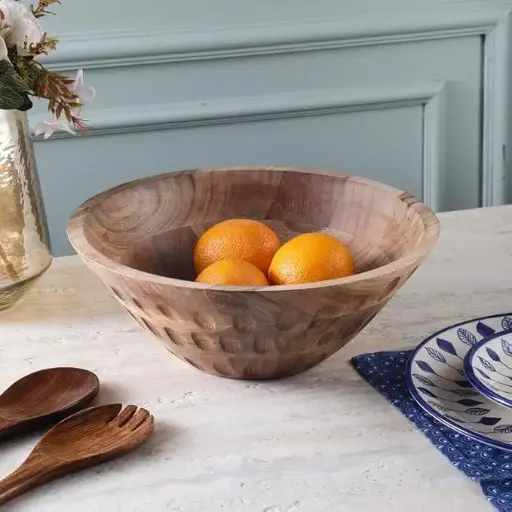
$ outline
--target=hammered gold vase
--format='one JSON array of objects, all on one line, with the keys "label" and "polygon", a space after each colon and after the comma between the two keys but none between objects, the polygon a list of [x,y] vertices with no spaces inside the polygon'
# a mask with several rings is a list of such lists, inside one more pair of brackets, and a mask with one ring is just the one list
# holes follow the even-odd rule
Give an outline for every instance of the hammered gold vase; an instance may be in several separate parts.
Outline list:
[{"label": "hammered gold vase", "polygon": [[41,197],[32,141],[26,112],[14,110],[0,110],[0,310],[10,307],[22,297],[38,277],[50,266],[52,258],[44,210]]}]

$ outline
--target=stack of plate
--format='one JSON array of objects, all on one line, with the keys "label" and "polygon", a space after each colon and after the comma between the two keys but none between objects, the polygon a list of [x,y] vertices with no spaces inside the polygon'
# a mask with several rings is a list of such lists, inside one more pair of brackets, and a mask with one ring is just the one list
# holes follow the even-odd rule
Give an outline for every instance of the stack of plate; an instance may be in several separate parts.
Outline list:
[{"label": "stack of plate", "polygon": [[407,385],[411,393],[420,406],[439,421],[455,430],[479,441],[498,448],[512,451],[512,313],[471,320],[443,329],[425,340],[413,353],[409,361],[406,375]]}]

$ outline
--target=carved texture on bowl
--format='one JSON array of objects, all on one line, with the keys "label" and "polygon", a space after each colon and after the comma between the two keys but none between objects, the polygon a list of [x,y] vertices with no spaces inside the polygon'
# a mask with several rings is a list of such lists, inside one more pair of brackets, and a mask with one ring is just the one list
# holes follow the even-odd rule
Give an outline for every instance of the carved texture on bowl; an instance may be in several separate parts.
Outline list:
[{"label": "carved texture on bowl", "polygon": [[[110,284],[109,274],[101,276],[112,294],[136,320],[141,327],[161,339],[168,351],[202,371],[225,377],[249,379],[264,379],[288,376],[302,372],[316,365],[342,348],[368,324],[397,290],[407,279],[411,271],[407,270],[404,277],[390,277],[369,290],[352,289],[352,297],[349,291],[334,293],[329,298],[332,302],[310,300],[292,308],[287,298],[282,300],[269,294],[256,296],[240,294],[228,297],[217,291],[209,294],[196,293],[196,301],[179,300],[169,289],[154,290],[154,295],[145,294],[141,299],[133,300],[133,295],[138,293],[138,284],[128,279]],[[353,310],[354,299],[356,304],[365,304],[366,308]]]}]

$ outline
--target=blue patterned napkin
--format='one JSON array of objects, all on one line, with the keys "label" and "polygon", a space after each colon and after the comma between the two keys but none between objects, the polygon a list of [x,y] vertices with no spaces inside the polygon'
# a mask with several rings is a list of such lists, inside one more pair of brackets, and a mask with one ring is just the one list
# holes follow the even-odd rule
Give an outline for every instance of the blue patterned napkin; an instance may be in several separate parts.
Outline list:
[{"label": "blue patterned napkin", "polygon": [[373,387],[389,401],[425,434],[429,439],[451,462],[455,466],[473,480],[479,482],[487,499],[501,512],[512,512],[512,454],[473,440],[448,428],[426,413],[415,401],[407,389],[405,378],[405,373],[408,359],[413,351],[400,351],[398,352],[383,352],[359,355],[352,359],[353,366],[368,382]]}]

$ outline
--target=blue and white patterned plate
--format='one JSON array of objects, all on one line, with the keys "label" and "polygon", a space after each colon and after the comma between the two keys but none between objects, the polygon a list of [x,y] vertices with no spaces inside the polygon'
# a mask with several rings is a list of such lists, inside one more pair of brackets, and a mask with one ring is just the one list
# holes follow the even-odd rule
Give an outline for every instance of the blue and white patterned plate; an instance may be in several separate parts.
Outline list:
[{"label": "blue and white patterned plate", "polygon": [[429,337],[420,344],[410,357],[406,372],[406,380],[409,391],[420,406],[439,421],[458,432],[497,448],[512,451],[512,409],[505,408],[485,397],[472,386],[465,376],[464,367],[464,358],[473,346],[482,340],[505,330],[512,324],[512,313],[508,313],[466,321],[446,328]]},{"label": "blue and white patterned plate", "polygon": [[[464,363],[464,370],[469,381],[477,390],[490,399],[508,407],[512,407],[512,332],[506,331],[485,339],[473,346],[465,358]],[[508,316],[505,320],[507,323],[507,328],[512,328],[512,320],[508,324]]]}]

